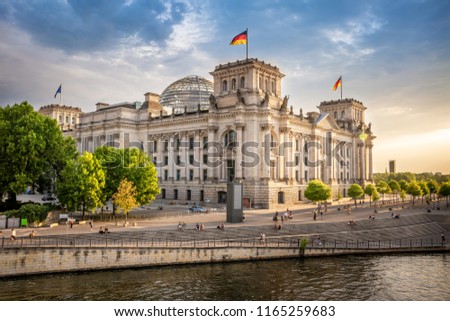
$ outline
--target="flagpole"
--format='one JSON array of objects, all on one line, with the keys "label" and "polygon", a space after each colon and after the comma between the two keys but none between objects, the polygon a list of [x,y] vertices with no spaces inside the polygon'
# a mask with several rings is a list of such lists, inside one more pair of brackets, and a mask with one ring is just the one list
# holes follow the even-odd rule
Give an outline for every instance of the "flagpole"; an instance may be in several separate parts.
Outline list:
[{"label": "flagpole", "polygon": [[342,97],[343,83],[343,79],[341,74],[341,87],[340,85],[341,89],[341,99],[342,101]]},{"label": "flagpole", "polygon": [[60,106],[62,106],[62,83],[59,85],[61,86],[60,97]]},{"label": "flagpole", "polygon": [[249,39],[248,34],[248,27],[246,30],[247,35],[246,46],[246,60],[248,60],[248,44],[249,40],[248,37]]}]

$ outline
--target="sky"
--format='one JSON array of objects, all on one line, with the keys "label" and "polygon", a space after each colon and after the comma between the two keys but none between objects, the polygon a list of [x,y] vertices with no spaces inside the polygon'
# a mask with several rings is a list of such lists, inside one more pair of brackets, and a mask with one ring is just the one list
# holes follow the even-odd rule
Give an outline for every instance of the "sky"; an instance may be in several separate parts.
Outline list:
[{"label": "sky", "polygon": [[83,108],[85,112],[94,111],[96,102],[113,103],[143,101],[145,92],[160,93],[173,82],[188,75],[197,75],[212,80],[210,73],[217,65],[245,58],[245,45],[229,46],[231,38],[248,28],[249,56],[277,66],[285,76],[282,81],[282,95],[288,95],[296,113],[302,108],[304,112],[315,111],[321,102],[340,98],[340,91],[333,91],[332,87],[339,76],[343,76],[343,98],[355,98],[366,106],[366,123],[371,122],[376,139],[374,143],[374,172],[384,172],[390,160],[396,159],[398,171],[450,173],[450,0],[341,0],[261,0],[257,1],[181,0],[166,1],[148,0],[28,0],[2,0],[0,6],[0,106],[12,105],[27,100],[37,110],[42,106],[59,103],[59,96],[55,99],[54,94],[62,82],[62,104]]}]

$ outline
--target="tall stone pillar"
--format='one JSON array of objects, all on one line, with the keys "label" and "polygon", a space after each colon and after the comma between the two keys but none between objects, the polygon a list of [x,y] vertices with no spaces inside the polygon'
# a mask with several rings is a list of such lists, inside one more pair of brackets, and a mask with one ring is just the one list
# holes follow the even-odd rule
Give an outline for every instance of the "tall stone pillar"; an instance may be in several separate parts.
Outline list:
[{"label": "tall stone pillar", "polygon": [[169,138],[168,147],[168,153],[167,151],[168,159],[168,180],[172,180],[173,183],[174,177],[174,165],[175,167],[174,156],[175,149],[174,142],[174,138],[172,134]]},{"label": "tall stone pillar", "polygon": [[219,143],[216,139],[216,134],[217,128],[213,126],[208,128],[208,150],[207,148],[208,160],[207,169],[208,181],[212,182],[218,180],[218,177],[220,162],[219,158],[218,158],[220,150],[218,148]]},{"label": "tall stone pillar", "polygon": [[242,179],[243,177],[242,164],[242,154],[243,134],[243,125],[236,125],[237,141],[237,145],[235,149],[236,154],[235,163],[235,178],[238,179]]},{"label": "tall stone pillar", "polygon": [[371,181],[373,181],[373,158],[372,154],[373,144],[369,145],[369,175],[368,179]]}]

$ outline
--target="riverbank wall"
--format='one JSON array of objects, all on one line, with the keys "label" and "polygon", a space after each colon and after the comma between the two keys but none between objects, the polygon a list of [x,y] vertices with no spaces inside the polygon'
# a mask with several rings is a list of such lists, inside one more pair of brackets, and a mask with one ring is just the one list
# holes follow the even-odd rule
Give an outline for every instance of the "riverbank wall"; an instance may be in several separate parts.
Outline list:
[{"label": "riverbank wall", "polygon": [[66,248],[50,247],[42,248],[6,248],[0,249],[0,277],[11,277],[38,274],[115,269],[134,268],[187,264],[220,263],[238,261],[271,260],[278,259],[343,255],[379,254],[427,252],[435,252],[450,251],[450,246],[432,247],[420,247],[381,249],[359,248],[346,249],[338,248],[307,248],[302,250],[298,247],[247,247],[231,246],[229,247],[193,248],[158,247],[154,248],[137,248],[117,247],[95,248],[86,247]]}]

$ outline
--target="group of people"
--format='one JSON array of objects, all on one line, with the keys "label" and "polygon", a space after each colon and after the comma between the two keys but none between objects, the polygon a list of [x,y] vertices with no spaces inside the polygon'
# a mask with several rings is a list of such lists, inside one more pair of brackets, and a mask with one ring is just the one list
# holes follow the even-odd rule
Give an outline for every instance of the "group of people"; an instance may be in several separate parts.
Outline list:
[{"label": "group of people", "polygon": [[108,227],[103,228],[103,226],[101,226],[99,230],[99,233],[102,234],[108,234],[109,232],[109,231]]},{"label": "group of people", "polygon": [[291,212],[288,208],[285,212],[280,215],[276,210],[274,217],[273,215],[273,220],[275,223],[275,224],[274,228],[277,230],[281,230],[282,228],[283,223],[289,219],[292,219],[293,217],[292,210]]},{"label": "group of people", "polygon": [[356,226],[357,224],[355,219],[351,220],[350,219],[347,223],[348,226]]},{"label": "group of people", "polygon": [[204,231],[205,229],[205,228],[204,224],[200,224],[198,222],[196,225],[196,230],[199,231]]},{"label": "group of people", "polygon": [[396,219],[400,218],[400,214],[393,212],[392,212],[391,216],[392,218],[396,218]]},{"label": "group of people", "polygon": [[261,232],[259,236],[259,240],[263,243],[265,242],[266,237],[265,233]]}]

